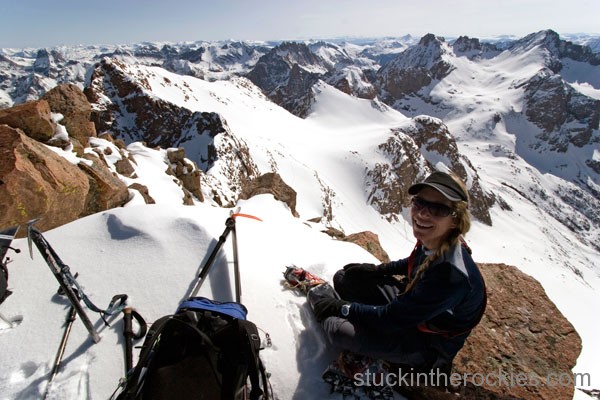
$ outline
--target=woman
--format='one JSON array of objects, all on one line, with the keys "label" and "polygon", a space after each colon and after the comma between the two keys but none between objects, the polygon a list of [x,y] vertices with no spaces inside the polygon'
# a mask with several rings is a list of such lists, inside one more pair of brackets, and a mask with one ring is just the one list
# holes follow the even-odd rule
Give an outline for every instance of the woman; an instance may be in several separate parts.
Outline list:
[{"label": "woman", "polygon": [[[414,368],[420,371],[439,369],[448,371],[456,354],[463,346],[472,329],[478,324],[485,308],[486,298],[484,281],[461,237],[470,229],[470,218],[468,212],[468,194],[465,186],[459,179],[443,172],[434,172],[423,181],[410,187],[408,193],[413,196],[410,218],[417,243],[409,258],[376,266],[372,264],[349,264],[335,274],[333,280],[335,290],[341,299],[322,294],[324,288],[317,287],[308,292],[308,298],[318,321],[322,322],[329,340],[342,349]],[[397,275],[407,276],[405,281],[398,280]]]}]

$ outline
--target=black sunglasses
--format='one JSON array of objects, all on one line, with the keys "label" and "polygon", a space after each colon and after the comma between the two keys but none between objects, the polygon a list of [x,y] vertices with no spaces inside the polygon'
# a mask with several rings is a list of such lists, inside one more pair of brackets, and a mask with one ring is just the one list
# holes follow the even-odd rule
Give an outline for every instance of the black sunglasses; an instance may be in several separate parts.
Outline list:
[{"label": "black sunglasses", "polygon": [[416,211],[420,211],[426,209],[432,216],[439,217],[446,217],[452,214],[454,215],[454,210],[450,207],[446,205],[438,203],[432,202],[427,201],[419,197],[415,196],[411,198],[412,206]]}]

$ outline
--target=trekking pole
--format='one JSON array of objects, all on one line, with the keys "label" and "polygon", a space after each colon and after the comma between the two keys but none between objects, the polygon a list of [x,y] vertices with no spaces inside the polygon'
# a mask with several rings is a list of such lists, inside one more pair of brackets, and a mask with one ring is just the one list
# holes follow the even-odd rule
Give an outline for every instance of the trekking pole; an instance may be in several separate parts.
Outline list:
[{"label": "trekking pole", "polygon": [[198,277],[197,282],[192,292],[190,297],[194,297],[196,296],[204,281],[215,258],[230,232],[234,231],[234,264],[236,280],[236,297],[241,297],[241,286],[239,282],[239,269],[237,266],[237,248],[235,228],[236,223],[235,219],[238,217],[243,217],[257,220],[258,221],[262,221],[261,219],[255,216],[247,214],[236,213],[232,213],[227,219],[225,223],[226,227],[224,231],[220,236],[217,244],[209,256]]},{"label": "trekking pole", "polygon": [[39,231],[33,227],[33,223],[37,220],[29,221],[28,228],[28,237],[30,254],[33,259],[33,253],[31,247],[31,241],[35,244],[41,254],[58,282],[62,290],[67,297],[69,301],[74,308],[91,336],[94,343],[98,343],[101,339],[80,302],[80,298],[68,278],[71,275],[69,267],[63,263],[47,242]]},{"label": "trekking pole", "polygon": [[133,356],[132,352],[133,342],[132,316],[132,307],[127,307],[123,310],[124,316],[124,324],[123,333],[125,340],[125,362],[126,374],[133,366]]},{"label": "trekking pole", "polygon": [[236,230],[234,225],[232,232],[233,259],[234,267],[235,286],[236,298],[236,302],[241,302],[241,281],[239,267],[238,257],[237,238]]},{"label": "trekking pole", "polygon": [[235,226],[235,219],[231,217],[228,217],[225,223],[226,227],[224,231],[219,238],[217,244],[209,256],[205,264],[202,268],[198,278],[195,286],[192,292],[191,297],[195,297],[200,289],[206,277],[211,266],[215,259],[218,252],[226,240],[228,235]]},{"label": "trekking pole", "polygon": [[[123,333],[125,340],[125,360],[126,376],[133,367],[133,340],[142,338],[146,335],[147,331],[146,323],[142,316],[135,310],[131,307],[127,307],[123,309],[124,317],[124,324]],[[133,332],[133,322],[134,318],[138,323],[141,329],[137,332]]]},{"label": "trekking pole", "polygon": [[50,378],[46,387],[43,399],[46,399],[50,391],[53,381],[57,374],[60,367],[68,339],[74,322],[77,316],[76,307],[71,306],[69,310],[67,315],[65,328],[63,334],[55,359],[53,367]]}]

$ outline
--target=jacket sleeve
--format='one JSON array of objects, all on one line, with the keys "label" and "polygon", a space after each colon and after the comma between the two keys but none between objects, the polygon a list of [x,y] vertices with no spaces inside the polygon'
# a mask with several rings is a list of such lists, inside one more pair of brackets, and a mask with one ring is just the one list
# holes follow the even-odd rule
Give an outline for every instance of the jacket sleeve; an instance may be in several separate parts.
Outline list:
[{"label": "jacket sleeve", "polygon": [[348,320],[353,323],[372,329],[387,331],[396,331],[415,326],[453,308],[460,303],[469,291],[469,285],[467,279],[459,273],[454,272],[452,266],[446,262],[431,267],[419,280],[411,291],[398,297],[387,305],[377,306],[355,303],[351,304]]}]

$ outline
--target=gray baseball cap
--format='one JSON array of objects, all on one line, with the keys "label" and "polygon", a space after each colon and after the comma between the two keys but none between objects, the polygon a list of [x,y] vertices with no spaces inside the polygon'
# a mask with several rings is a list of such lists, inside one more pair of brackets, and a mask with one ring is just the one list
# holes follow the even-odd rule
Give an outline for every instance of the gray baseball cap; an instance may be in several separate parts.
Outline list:
[{"label": "gray baseball cap", "polygon": [[416,195],[419,191],[425,187],[431,187],[437,190],[448,199],[451,201],[464,201],[468,202],[468,193],[448,174],[443,172],[437,171],[429,175],[423,182],[415,184],[409,187],[408,192],[411,195]]}]

